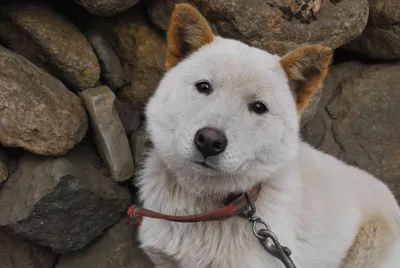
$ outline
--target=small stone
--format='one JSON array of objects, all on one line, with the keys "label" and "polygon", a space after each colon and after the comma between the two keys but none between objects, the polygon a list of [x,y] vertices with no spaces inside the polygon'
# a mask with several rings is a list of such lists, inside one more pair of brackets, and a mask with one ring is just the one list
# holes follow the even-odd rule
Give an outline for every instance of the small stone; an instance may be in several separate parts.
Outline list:
[{"label": "small stone", "polygon": [[107,86],[108,85],[111,89],[115,90],[121,87],[130,83],[130,77],[126,74],[124,69],[121,64],[119,59],[108,40],[99,33],[95,31],[91,31],[85,34],[95,51],[99,60],[100,65],[101,69],[101,76]]},{"label": "small stone", "polygon": [[116,268],[153,268],[154,266],[145,254],[139,247],[136,237],[137,237],[135,224],[134,224],[127,218],[123,218],[120,222],[109,229],[97,242],[78,252],[73,252],[62,255],[56,268]]},{"label": "small stone", "polygon": [[400,69],[400,63],[366,65],[358,62],[346,62],[332,67],[325,82],[322,93],[319,110],[302,129],[302,133],[304,140],[319,149],[342,160],[348,164],[356,166],[373,174],[388,185],[400,202],[400,121],[398,117],[400,110],[400,87],[398,81],[398,76]]},{"label": "small stone", "polygon": [[142,0],[95,0],[97,1],[89,0],[75,0],[75,2],[82,6],[84,8],[89,12],[96,15],[101,16],[112,16],[117,14],[132,7],[141,1]]},{"label": "small stone", "polygon": [[[33,62],[44,68],[57,77],[73,89],[82,90],[96,85],[100,77],[100,67],[96,56],[92,48],[86,38],[72,22],[62,15],[57,13],[49,7],[43,3],[35,2],[29,3],[18,3],[4,7],[3,13],[6,13],[8,20],[18,28],[19,33],[15,31],[15,37],[11,39],[12,44],[10,47],[17,52],[23,55]],[[18,39],[22,41],[21,45],[17,43]],[[31,53],[37,50],[39,54]]]},{"label": "small stone", "polygon": [[144,17],[135,10],[130,10],[118,16],[113,23],[109,26],[111,33],[111,41],[116,52],[120,59],[131,67],[132,72],[131,77],[131,83],[123,87],[118,95],[123,99],[128,101],[138,109],[143,110],[148,100],[154,93],[165,71],[164,66],[167,48],[165,39],[147,23]]},{"label": "small stone", "polygon": [[14,147],[21,147],[36,154],[51,155],[59,155],[64,154],[82,140],[86,133],[88,126],[87,117],[84,106],[79,98],[65,87],[62,83],[21,56],[0,46],[0,142],[3,146]]},{"label": "small stone", "polygon": [[132,177],[134,173],[134,164],[127,137],[115,106],[115,95],[109,88],[105,86],[88,89],[81,93],[90,117],[96,143],[99,152],[107,166],[113,178],[118,182],[126,180]]},{"label": "small stone", "polygon": [[52,253],[50,249],[37,245],[31,242],[25,241],[19,238],[0,230],[0,268],[53,268],[56,260],[56,255]]},{"label": "small stone", "polygon": [[183,2],[190,3],[199,9],[202,14],[209,20],[212,28],[217,30],[216,34],[226,37],[240,40],[254,46],[282,56],[288,52],[305,45],[319,43],[335,49],[349,42],[360,35],[367,24],[368,16],[368,0],[336,1],[324,1],[308,0],[295,1],[291,0],[234,0],[230,1],[222,0],[205,1],[201,0],[151,0],[149,4],[148,13],[152,22],[165,31],[168,27],[170,16],[175,4]]},{"label": "small stone", "polygon": [[131,135],[130,140],[131,149],[133,153],[134,156],[135,166],[141,166],[144,158],[149,149],[151,149],[153,145],[144,127],[141,127],[140,129],[136,131]]},{"label": "small stone", "polygon": [[129,206],[131,201],[129,190],[121,187],[110,178],[105,176],[98,168],[101,162],[92,146],[90,150],[84,149],[87,143],[82,143],[62,157],[53,158],[27,154],[20,159],[18,168],[6,182],[0,192],[0,225],[17,235],[41,245],[51,248],[54,252],[61,253],[82,249],[94,239],[103,233],[105,229],[118,222]]},{"label": "small stone", "polygon": [[[0,185],[5,181],[7,180],[8,176],[8,170],[7,157],[4,151],[0,147]],[[1,265],[0,267],[2,267]]]}]

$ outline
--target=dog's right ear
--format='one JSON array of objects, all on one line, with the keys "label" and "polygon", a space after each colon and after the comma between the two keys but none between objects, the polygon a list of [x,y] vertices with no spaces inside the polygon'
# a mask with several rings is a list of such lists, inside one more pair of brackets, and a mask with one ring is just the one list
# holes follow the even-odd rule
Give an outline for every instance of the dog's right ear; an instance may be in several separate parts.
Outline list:
[{"label": "dog's right ear", "polygon": [[331,48],[322,45],[314,44],[315,45],[310,45],[299,48],[289,53],[282,58],[281,57],[280,64],[286,73],[290,87],[295,97],[297,106],[297,110],[300,115],[308,104],[311,97],[316,90],[322,86],[322,83],[327,74],[329,66],[333,56]]},{"label": "dog's right ear", "polygon": [[208,23],[198,10],[189,4],[176,4],[171,16],[170,24],[168,29],[167,36],[168,48],[167,57],[165,65],[168,70],[174,67],[182,60],[191,53],[192,53],[204,45],[211,43],[214,38],[212,31]]}]

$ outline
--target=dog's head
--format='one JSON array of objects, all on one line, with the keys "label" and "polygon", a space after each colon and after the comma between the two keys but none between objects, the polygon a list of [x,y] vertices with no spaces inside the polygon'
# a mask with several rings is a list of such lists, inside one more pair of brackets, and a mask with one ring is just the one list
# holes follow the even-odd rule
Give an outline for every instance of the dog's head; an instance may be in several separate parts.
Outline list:
[{"label": "dog's head", "polygon": [[299,117],[314,91],[321,86],[322,81],[326,75],[331,58],[331,49],[320,45],[307,46],[292,52],[281,58],[235,40],[215,36],[204,17],[194,8],[187,4],[178,4],[173,12],[168,32],[168,48],[166,66],[168,71],[160,83],[156,92],[149,102],[146,110],[149,132],[155,148],[171,171],[178,174],[179,183],[196,193],[205,194],[224,193],[249,189],[259,182],[266,179],[296,157],[299,144]]}]

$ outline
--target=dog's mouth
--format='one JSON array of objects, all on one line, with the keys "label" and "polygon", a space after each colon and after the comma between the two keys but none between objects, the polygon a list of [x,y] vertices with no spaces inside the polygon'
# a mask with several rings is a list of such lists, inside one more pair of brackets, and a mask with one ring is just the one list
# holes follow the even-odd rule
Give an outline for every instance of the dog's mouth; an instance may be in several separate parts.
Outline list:
[{"label": "dog's mouth", "polygon": [[192,162],[198,165],[208,169],[212,169],[215,170],[215,168],[211,166],[204,161],[201,162],[193,161]]}]

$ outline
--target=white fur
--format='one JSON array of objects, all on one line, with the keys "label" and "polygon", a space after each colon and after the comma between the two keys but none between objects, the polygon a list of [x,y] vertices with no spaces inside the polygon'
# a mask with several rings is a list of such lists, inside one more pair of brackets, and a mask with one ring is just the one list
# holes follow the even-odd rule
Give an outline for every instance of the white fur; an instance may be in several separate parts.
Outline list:
[{"label": "white fur", "polygon": [[[346,255],[362,225],[369,217],[379,215],[390,228],[386,236],[394,237],[400,233],[400,211],[394,197],[385,185],[366,172],[348,165],[301,142],[298,135],[299,121],[294,100],[284,71],[279,64],[280,58],[237,41],[216,37],[212,43],[201,48],[167,72],[147,107],[148,130],[155,148],[150,152],[137,184],[140,189],[140,197],[145,208],[173,215],[189,215],[208,211],[221,207],[221,201],[228,193],[248,191],[256,184],[262,182],[262,191],[256,203],[257,215],[268,222],[282,244],[289,247],[293,252],[292,257],[298,268],[340,268],[346,261]],[[178,223],[146,218],[139,230],[139,238],[143,248],[158,267],[180,267],[275,268],[284,267],[279,261],[266,252],[252,233],[250,224],[246,219],[235,217],[223,221],[196,223]],[[197,130],[205,126],[218,128],[227,134],[228,145],[224,153],[206,160],[217,170],[206,169],[191,162],[203,160],[192,142]],[[375,258],[374,263],[385,262],[384,268],[400,268],[400,254],[388,253]],[[261,115],[249,112],[246,105],[259,99],[268,105],[269,112]],[[195,81],[208,79],[215,90],[209,95],[200,94],[195,88]],[[379,268],[370,264],[362,268]],[[347,262],[348,267],[360,267]]]}]

